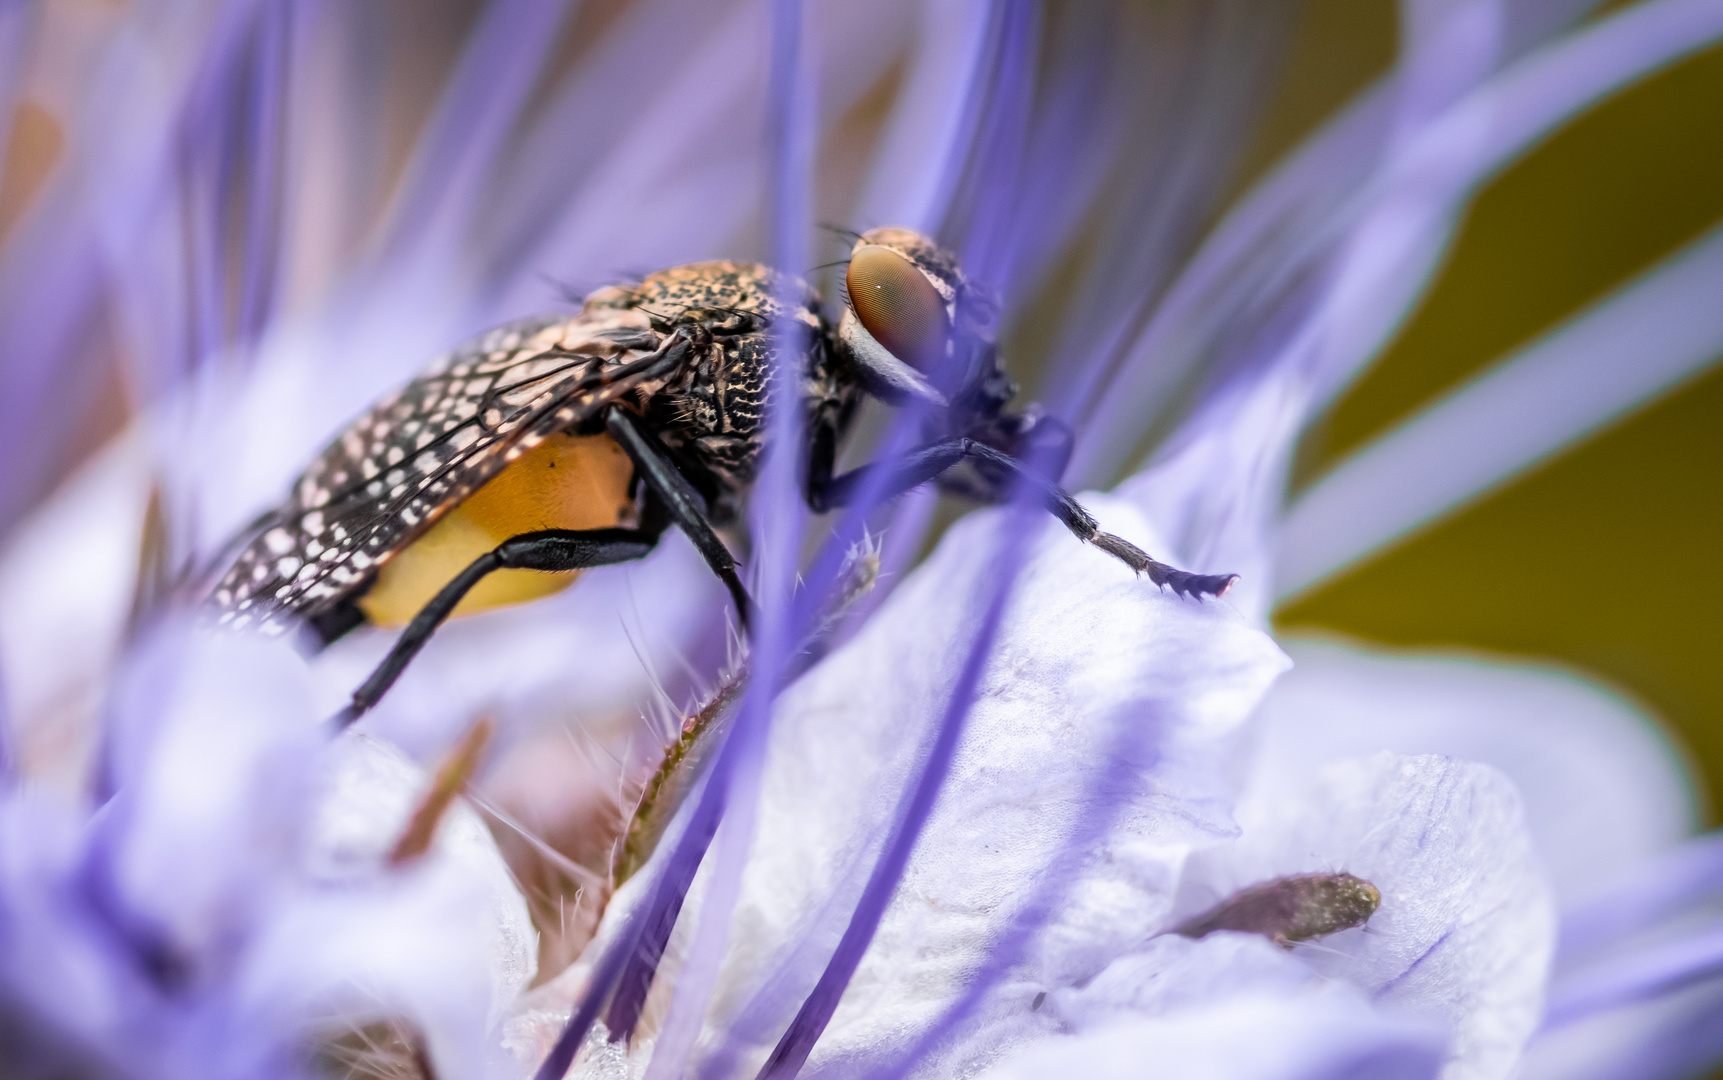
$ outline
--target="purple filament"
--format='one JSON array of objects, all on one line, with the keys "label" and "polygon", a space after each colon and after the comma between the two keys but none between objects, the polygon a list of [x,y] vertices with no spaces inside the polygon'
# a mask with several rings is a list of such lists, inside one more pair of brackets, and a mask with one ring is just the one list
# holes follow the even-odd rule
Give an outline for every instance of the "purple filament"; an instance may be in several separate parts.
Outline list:
[{"label": "purple filament", "polygon": [[[637,984],[642,970],[646,973],[639,1001],[641,1005],[689,886],[719,823],[726,794],[731,741],[727,739],[690,821],[644,902],[631,916],[596,967],[587,993],[535,1075],[535,1080],[559,1080],[567,1071],[612,987],[629,988]],[[638,1017],[638,1003],[630,1016],[625,1009],[620,1015],[614,1004],[605,1024],[610,1029],[612,1016],[631,1030]]]},{"label": "purple filament", "polygon": [[[787,643],[795,638],[789,586],[795,567],[787,561],[783,566],[766,565],[756,584],[768,601],[760,614],[754,659],[755,675],[684,832],[641,911],[607,956],[588,993],[538,1074],[545,1080],[562,1075],[587,1033],[604,996],[616,986],[605,1021],[612,1041],[630,1039],[689,889],[726,811],[741,755],[764,755],[765,743],[752,730],[768,723],[780,676],[790,658]],[[768,120],[768,144],[773,165],[772,217],[778,266],[798,265],[806,214],[807,139],[798,137],[795,92],[801,17],[799,0],[778,0],[774,5],[773,61]],[[798,445],[801,425],[799,402],[791,399],[790,406],[770,409],[767,419],[776,453],[769,458],[756,497],[755,521],[763,549],[791,559],[799,541],[801,512],[795,465],[800,455],[782,449]],[[778,386],[797,386],[801,373],[793,368],[805,350],[798,326],[790,323],[775,327],[774,379]],[[788,294],[780,302],[800,299]]]},{"label": "purple filament", "polygon": [[870,945],[885,910],[900,881],[911,854],[950,771],[978,685],[1006,607],[1027,530],[1014,521],[1006,531],[1005,549],[996,561],[1004,567],[955,686],[928,759],[899,814],[898,821],[866,885],[848,926],[823,974],[761,1070],[761,1080],[788,1080],[796,1075],[829,1022],[862,957]]},{"label": "purple filament", "polygon": [[290,68],[289,45],[292,39],[293,6],[282,4],[261,11],[254,47],[255,71],[251,88],[253,107],[248,129],[252,152],[247,171],[247,207],[244,256],[236,337],[247,346],[261,336],[273,313],[282,221],[280,193],[286,91]]}]

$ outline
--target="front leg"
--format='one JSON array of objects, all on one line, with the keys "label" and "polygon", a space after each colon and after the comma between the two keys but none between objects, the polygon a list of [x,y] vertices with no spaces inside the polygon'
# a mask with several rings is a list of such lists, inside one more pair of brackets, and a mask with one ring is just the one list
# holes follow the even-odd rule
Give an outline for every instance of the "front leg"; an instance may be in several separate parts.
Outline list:
[{"label": "front leg", "polygon": [[[1069,493],[1007,454],[969,437],[957,437],[932,443],[906,453],[885,482],[881,497],[887,499],[927,482],[966,459],[985,464],[1000,478],[995,496],[1006,495],[1010,484],[1023,483],[1038,493],[1045,505],[1074,535],[1119,559],[1138,573],[1146,573],[1157,586],[1170,587],[1180,595],[1222,595],[1237,576],[1193,574],[1158,562],[1124,539],[1099,530],[1098,523]],[[865,465],[840,476],[819,475],[820,470],[810,470],[809,503],[817,513],[849,504],[881,466]]]},{"label": "front leg", "polygon": [[350,703],[333,719],[337,727],[347,727],[377,703],[438,627],[447,619],[462,598],[486,576],[501,569],[528,569],[553,572],[587,569],[642,558],[652,550],[662,529],[601,528],[588,531],[548,530],[514,537],[474,561],[444,587],[414,617],[383,661],[353,694]]}]

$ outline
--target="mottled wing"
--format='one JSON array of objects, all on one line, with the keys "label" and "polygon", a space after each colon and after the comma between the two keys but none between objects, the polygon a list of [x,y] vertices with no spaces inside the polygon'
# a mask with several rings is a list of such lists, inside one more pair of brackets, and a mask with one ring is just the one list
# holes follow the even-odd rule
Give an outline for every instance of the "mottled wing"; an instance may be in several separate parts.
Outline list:
[{"label": "mottled wing", "polygon": [[291,497],[218,583],[211,599],[223,624],[281,630],[294,620],[328,609],[362,584],[370,574],[527,449],[553,432],[570,429],[625,395],[646,392],[662,379],[661,366],[652,362],[661,340],[638,312],[612,310],[523,320],[495,329],[444,356],[423,375],[358,419],[325,449],[294,486]]}]

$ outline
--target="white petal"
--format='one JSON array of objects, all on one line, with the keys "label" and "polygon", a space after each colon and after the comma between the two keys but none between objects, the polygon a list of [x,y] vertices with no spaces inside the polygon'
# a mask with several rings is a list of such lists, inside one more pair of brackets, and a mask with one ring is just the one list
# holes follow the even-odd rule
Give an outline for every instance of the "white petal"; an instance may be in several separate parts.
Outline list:
[{"label": "white petal", "polygon": [[137,572],[139,539],[148,499],[150,461],[135,430],[94,456],[13,529],[0,553],[0,667],[21,769],[34,780],[53,782],[70,791],[81,785],[93,734],[91,718],[99,699],[101,682],[121,641]]},{"label": "white petal", "polygon": [[430,782],[426,774],[394,747],[351,733],[332,746],[312,814],[307,886],[286,893],[259,931],[232,993],[238,1007],[268,1029],[304,1026],[308,1018],[347,1023],[403,1018],[416,1024],[441,1075],[477,1076],[501,1060],[495,1034],[503,1016],[536,970],[536,938],[526,906],[486,828],[461,800],[449,806],[428,853],[412,866],[386,871],[383,861]]},{"label": "white petal", "polygon": [[1241,888],[1276,876],[1311,871],[1346,871],[1371,881],[1382,893],[1381,907],[1367,927],[1330,935],[1317,947],[1298,950],[1318,971],[1354,983],[1385,1005],[1451,1024],[1453,1034],[1445,1080],[1506,1076],[1538,1022],[1555,933],[1554,909],[1511,783],[1493,768],[1434,756],[1401,757],[1385,754],[1331,765],[1309,779],[1302,793],[1286,785],[1248,790],[1238,809],[1241,838],[1191,857],[1175,916],[1193,915]]},{"label": "white petal", "polygon": [[1297,666],[1272,689],[1259,714],[1252,785],[1274,785],[1276,775],[1296,779],[1331,761],[1387,750],[1405,754],[1433,753],[1490,764],[1508,774],[1521,793],[1528,827],[1559,897],[1569,901],[1675,844],[1692,831],[1696,818],[1692,782],[1679,756],[1656,721],[1606,689],[1569,672],[1491,659],[1375,652],[1331,641],[1282,639]]},{"label": "white petal", "polygon": [[1384,1016],[1353,994],[1332,986],[1323,991],[1287,997],[1254,992],[1148,1019],[1116,1022],[1076,1036],[1045,1039],[982,1074],[986,1080],[1038,1080],[1049,1077],[1079,1076],[1087,1080],[1133,1080],[1145,1076],[1166,1076],[1189,1080],[1329,1080],[1336,1077],[1369,1077],[1373,1080],[1408,1080],[1435,1076],[1442,1060],[1440,1033],[1416,1022]]},{"label": "white petal", "polygon": [[[993,944],[1032,898],[1052,901],[1054,915],[977,1025],[987,1030],[954,1053],[958,1062],[1024,1029],[1033,995],[1090,977],[1161,925],[1183,843],[1228,832],[1226,751],[1248,713],[1286,661],[1269,639],[1221,603],[1182,599],[1161,590],[1051,524],[1036,536],[950,776],[893,902],[810,1067],[825,1057],[888,1052],[949,1007]],[[897,589],[860,633],[785,694],[777,711],[757,833],[718,996],[719,1014],[737,1009],[787,948],[811,940],[789,982],[810,987],[866,876],[905,782],[939,719],[978,618],[973,599],[989,582],[999,512],[969,516],[948,533],[932,557]],[[1103,496],[1085,496],[1106,527],[1153,548],[1151,529],[1126,505]],[[785,1017],[754,1017],[745,1030],[774,1040]]]},{"label": "white petal", "polygon": [[1196,940],[1169,933],[1155,936],[1139,950],[1111,962],[1092,982],[1051,992],[1044,1007],[1048,1013],[1073,1030],[1081,1031],[1126,1019],[1159,1016],[1182,1009],[1206,1006],[1244,993],[1287,998],[1327,982],[1292,954],[1259,935],[1221,932]]}]

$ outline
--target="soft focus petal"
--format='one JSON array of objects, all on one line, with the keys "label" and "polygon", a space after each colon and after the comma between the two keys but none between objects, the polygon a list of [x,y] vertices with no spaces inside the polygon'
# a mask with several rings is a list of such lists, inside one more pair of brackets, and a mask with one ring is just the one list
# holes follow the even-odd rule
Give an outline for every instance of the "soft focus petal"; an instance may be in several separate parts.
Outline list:
[{"label": "soft focus petal", "polygon": [[1654,860],[1637,865],[1569,907],[1563,916],[1562,938],[1544,1026],[1528,1050],[1527,1075],[1542,1080],[1600,1080],[1632,1077],[1661,1080],[1698,1075],[1723,1062],[1723,1033],[1715,1021],[1723,1002],[1723,920],[1718,917],[1718,901],[1723,898],[1723,836],[1713,833],[1671,848]]},{"label": "soft focus petal", "polygon": [[120,902],[183,959],[217,960],[240,941],[273,892],[288,881],[302,845],[299,815],[310,795],[314,754],[320,744],[302,665],[283,643],[169,628],[130,656],[108,710],[115,718],[103,751],[116,797],[108,807],[100,831],[114,847],[114,884]]},{"label": "soft focus petal", "polygon": [[[1243,573],[1238,604],[1254,616],[1264,615],[1273,596],[1271,539],[1279,515],[1291,447],[1312,411],[1328,401],[1377,353],[1424,291],[1473,191],[1543,136],[1604,95],[1723,34],[1723,13],[1707,0],[1653,0],[1612,15],[1528,55],[1471,88],[1450,83],[1436,96],[1424,95],[1416,49],[1449,50],[1446,21],[1466,22],[1470,5],[1456,5],[1409,43],[1414,53],[1390,115],[1388,102],[1365,100],[1279,170],[1212,238],[1134,347],[1162,362],[1131,365],[1128,381],[1165,386],[1163,373],[1203,360],[1211,367],[1199,406],[1160,449],[1157,464],[1121,488],[1163,524],[1192,569]],[[1138,425],[1146,406],[1140,387],[1110,393],[1092,436],[1105,445],[1108,426]],[[1283,243],[1258,251],[1246,237],[1283,231]],[[1372,114],[1387,132],[1370,138]],[[1471,66],[1474,76],[1488,74],[1488,64]],[[1488,38],[1470,47],[1494,51]],[[1125,452],[1113,438],[1114,462]]]},{"label": "soft focus petal", "polygon": [[122,638],[136,582],[141,537],[149,490],[148,464],[136,437],[118,439],[78,471],[8,537],[0,553],[0,654],[18,771],[33,781],[55,783],[68,793],[83,785],[94,738],[91,721]]},{"label": "soft focus petal", "polygon": [[1528,1048],[1523,1075],[1529,1080],[1686,1080],[1714,1070],[1723,1055],[1723,1027],[1717,1020],[1723,1009],[1723,985],[1713,980],[1679,989],[1665,997],[1628,1003],[1618,1008],[1588,1015],[1583,1021],[1540,1033]]},{"label": "soft focus petal", "polygon": [[1282,640],[1296,667],[1274,687],[1259,713],[1253,768],[1260,786],[1272,775],[1314,772],[1326,763],[1385,750],[1403,754],[1438,754],[1492,765],[1511,778],[1521,795],[1527,825],[1559,898],[1569,901],[1644,862],[1690,833],[1695,817],[1691,784],[1684,764],[1657,722],[1619,697],[1569,672],[1462,657],[1395,655],[1322,640]]},{"label": "soft focus petal", "polygon": [[112,1057],[136,1076],[185,1078],[280,1074],[336,1010],[414,1020],[450,1076],[477,1076],[489,1054],[493,1023],[530,978],[537,948],[524,905],[491,839],[471,811],[458,805],[446,814],[429,853],[413,866],[392,870],[383,860],[429,781],[398,753],[354,735],[331,745],[318,720],[304,666],[284,643],[166,626],[150,631],[131,653],[108,705],[101,778],[117,791],[93,817],[77,805],[13,793],[0,808],[6,856],[0,871],[0,989],[48,1026],[76,1038],[90,1054]]},{"label": "soft focus petal", "polygon": [[1723,284],[1723,230],[1715,229],[1422,409],[1327,472],[1286,511],[1275,570],[1280,598],[1301,593],[1383,546],[1400,541],[1696,376],[1723,355],[1723,315],[1709,301]]}]

